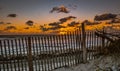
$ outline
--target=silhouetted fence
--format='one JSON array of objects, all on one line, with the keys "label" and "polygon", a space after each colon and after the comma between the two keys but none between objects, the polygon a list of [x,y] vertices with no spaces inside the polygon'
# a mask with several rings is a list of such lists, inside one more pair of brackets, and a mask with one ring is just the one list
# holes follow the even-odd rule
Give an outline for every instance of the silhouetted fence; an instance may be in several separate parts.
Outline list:
[{"label": "silhouetted fence", "polygon": [[[77,31],[73,32],[68,32],[67,34],[61,35],[38,35],[20,36],[3,36],[6,38],[2,38],[0,41],[0,67],[1,71],[49,71],[57,68],[69,66],[76,65],[83,62],[83,49],[81,45],[81,40],[82,36],[79,31],[78,29]],[[87,55],[87,60],[94,59],[95,57],[94,55],[101,50],[99,50],[101,47],[102,43],[101,41],[102,39],[96,36],[95,36],[93,31],[87,31],[86,34],[86,39]],[[3,37],[2,35],[1,37]]]},{"label": "silhouetted fence", "polygon": [[[96,58],[98,53],[100,53],[103,45],[106,42],[101,38],[96,36],[94,32],[95,31],[88,31],[84,32],[84,35],[83,34],[80,30],[81,29],[79,29],[74,32],[67,32],[67,34],[61,35],[10,35],[12,36],[6,35],[1,35],[0,38],[0,71],[50,71],[58,68],[71,66],[79,64],[84,62],[85,57],[84,59],[85,54],[82,53],[86,50],[86,56],[87,60],[91,60]],[[87,48],[85,50],[83,47],[83,46]],[[84,37],[82,36],[86,36]],[[102,42],[104,41],[104,43]]]}]

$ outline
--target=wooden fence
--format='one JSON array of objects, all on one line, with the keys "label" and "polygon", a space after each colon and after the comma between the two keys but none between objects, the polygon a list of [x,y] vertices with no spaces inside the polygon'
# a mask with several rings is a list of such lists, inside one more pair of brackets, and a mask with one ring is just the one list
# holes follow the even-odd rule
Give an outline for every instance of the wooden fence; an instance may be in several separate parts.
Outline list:
[{"label": "wooden fence", "polygon": [[61,35],[11,35],[13,36],[7,35],[1,35],[0,38],[0,71],[51,71],[58,68],[72,66],[77,65],[86,61],[87,60],[91,60],[96,58],[98,53],[100,53],[101,50],[103,45],[105,42],[103,44],[103,39],[95,35],[94,31],[91,31],[81,32],[81,30],[79,29],[74,32],[67,32],[67,34]]}]

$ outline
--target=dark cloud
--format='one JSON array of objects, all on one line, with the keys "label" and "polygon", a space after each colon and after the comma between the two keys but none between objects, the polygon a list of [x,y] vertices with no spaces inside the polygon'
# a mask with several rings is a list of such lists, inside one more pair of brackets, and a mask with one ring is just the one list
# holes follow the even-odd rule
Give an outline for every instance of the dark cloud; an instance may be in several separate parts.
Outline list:
[{"label": "dark cloud", "polygon": [[91,25],[93,23],[88,20],[85,20],[81,23],[85,23],[87,25]]},{"label": "dark cloud", "polygon": [[59,7],[53,7],[53,9],[49,12],[52,13],[55,11],[58,13],[62,13],[60,12],[65,13],[69,13],[69,12],[68,8],[63,5]]},{"label": "dark cloud", "polygon": [[92,22],[88,20],[86,20],[81,23],[85,23],[87,25],[96,25],[102,23],[100,22]]},{"label": "dark cloud", "polygon": [[102,24],[101,23],[103,22],[93,22],[92,25]]},{"label": "dark cloud", "polygon": [[14,18],[17,17],[17,14],[8,14],[7,18],[8,17]]},{"label": "dark cloud", "polygon": [[0,22],[0,24],[13,24],[9,22],[5,23],[7,22],[5,22]]},{"label": "dark cloud", "polygon": [[43,31],[48,31],[50,29],[43,27],[40,29]]},{"label": "dark cloud", "polygon": [[111,24],[116,23],[120,23],[120,19],[113,19],[109,22],[106,22],[106,24]]},{"label": "dark cloud", "polygon": [[65,28],[66,27],[61,25],[58,25],[54,26],[48,29],[51,30],[57,30],[61,28]]},{"label": "dark cloud", "polygon": [[[52,26],[49,28],[46,29],[48,30],[57,30],[61,28],[65,28],[66,27],[61,25],[60,26],[61,22],[54,22],[47,25]],[[43,27],[42,25],[41,27]]]},{"label": "dark cloud", "polygon": [[67,17],[59,19],[60,22],[63,23],[71,19],[75,19],[77,17],[73,16],[68,16],[70,17]]},{"label": "dark cloud", "polygon": [[59,22],[54,22],[47,25],[51,26],[57,26],[61,23]]},{"label": "dark cloud", "polygon": [[45,26],[40,26],[40,30],[45,31],[53,30],[57,30],[61,28],[66,28],[64,26],[58,25],[51,25],[53,26],[49,28],[43,27]]},{"label": "dark cloud", "polygon": [[106,13],[108,14],[104,14],[95,16],[94,20],[97,21],[102,21],[106,20],[115,19],[117,16],[117,14]]},{"label": "dark cloud", "polygon": [[30,20],[29,20],[25,23],[29,26],[33,26],[34,22]]},{"label": "dark cloud", "polygon": [[17,28],[14,26],[8,26],[3,30],[11,30],[12,29],[16,30]]},{"label": "dark cloud", "polygon": [[68,21],[69,20],[77,18],[73,16],[68,16],[70,17],[67,17],[59,19],[59,22],[54,22],[47,25],[52,26],[59,26],[60,24],[64,24],[63,23]]},{"label": "dark cloud", "polygon": [[113,19],[112,18],[111,23],[120,23],[120,19]]},{"label": "dark cloud", "polygon": [[44,31],[48,31],[49,29],[42,25],[40,25],[40,30]]},{"label": "dark cloud", "polygon": [[[64,22],[68,22],[66,21],[77,18],[73,16],[69,16],[64,18],[59,19],[59,22],[54,22],[47,25],[51,26],[51,28],[47,28],[47,30],[57,30],[61,28],[65,28],[67,27],[60,25],[63,24]],[[44,29],[42,25],[41,28],[46,30],[45,27]],[[74,24],[78,24],[76,21]],[[72,24],[73,24],[73,23],[72,22]]]},{"label": "dark cloud", "polygon": [[4,22],[0,22],[0,24],[4,24]]},{"label": "dark cloud", "polygon": [[29,27],[25,27],[24,29],[29,29]]},{"label": "dark cloud", "polygon": [[75,27],[73,26],[77,25],[81,23],[77,22],[74,21],[69,24],[67,25],[70,27]]},{"label": "dark cloud", "polygon": [[40,25],[40,28],[43,28],[45,26]]},{"label": "dark cloud", "polygon": [[5,23],[7,22],[5,22],[0,22],[0,24],[13,24],[9,22]]}]

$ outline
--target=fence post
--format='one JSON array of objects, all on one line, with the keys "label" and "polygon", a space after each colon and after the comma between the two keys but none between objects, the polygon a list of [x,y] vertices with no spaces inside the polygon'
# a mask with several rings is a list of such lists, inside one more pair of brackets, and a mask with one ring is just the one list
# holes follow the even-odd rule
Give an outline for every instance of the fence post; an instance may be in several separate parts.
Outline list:
[{"label": "fence post", "polygon": [[[102,48],[106,47],[105,46],[105,39],[106,38],[102,37]],[[103,31],[102,31],[104,35],[105,31],[105,28],[103,26]]]},{"label": "fence post", "polygon": [[31,37],[28,37],[28,49],[27,47],[28,51],[28,61],[29,71],[33,71],[33,61],[32,56],[31,43]]},{"label": "fence post", "polygon": [[83,50],[83,62],[86,63],[87,61],[87,53],[86,42],[86,38],[85,27],[85,23],[82,23],[82,41],[81,45]]},{"label": "fence post", "polygon": [[[101,39],[102,43],[100,44],[102,44],[100,50],[99,48],[101,54],[102,52],[102,50],[105,46],[105,38],[103,36]],[[102,32],[104,35],[105,33],[105,27],[103,27]]]}]

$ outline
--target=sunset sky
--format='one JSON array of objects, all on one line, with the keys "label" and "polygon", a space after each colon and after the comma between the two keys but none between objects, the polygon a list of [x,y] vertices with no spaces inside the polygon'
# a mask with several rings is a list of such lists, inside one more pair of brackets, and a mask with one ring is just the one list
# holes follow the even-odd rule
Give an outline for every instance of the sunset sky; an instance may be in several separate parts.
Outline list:
[{"label": "sunset sky", "polygon": [[[45,24],[47,24],[58,21],[61,17],[62,18],[70,16],[74,16],[77,17],[77,20],[82,21],[86,19],[91,20],[93,20],[94,16],[98,14],[98,15],[104,13],[113,13],[117,14],[120,13],[120,0],[0,0],[0,22],[3,22],[7,23],[9,22],[15,25],[21,25],[25,24],[26,21],[30,20],[34,21],[34,23],[42,25]],[[51,11],[53,7],[60,7],[58,6],[63,6],[67,7],[67,8],[69,11],[69,13],[56,13],[58,12],[50,13],[50,11]],[[14,18],[8,17],[7,18],[8,14],[15,14],[18,15]]]}]

